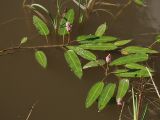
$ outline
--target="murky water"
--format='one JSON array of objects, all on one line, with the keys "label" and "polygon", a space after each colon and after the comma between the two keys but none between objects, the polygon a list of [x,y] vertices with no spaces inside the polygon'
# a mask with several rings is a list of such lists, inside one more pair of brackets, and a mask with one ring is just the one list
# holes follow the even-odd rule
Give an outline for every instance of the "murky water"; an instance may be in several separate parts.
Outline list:
[{"label": "murky water", "polygon": [[[97,112],[96,105],[87,111],[84,107],[85,98],[90,86],[95,82],[102,79],[102,71],[91,70],[86,72],[82,80],[78,80],[73,74],[68,67],[64,59],[63,55],[63,51],[56,49],[48,49],[45,50],[48,57],[49,66],[47,70],[42,69],[37,63],[34,58],[33,51],[18,52],[14,54],[2,56],[0,58],[0,119],[5,120],[25,120],[34,102],[39,101],[36,105],[30,118],[30,120],[90,120],[90,119],[95,120],[117,120],[119,113],[120,109],[115,105],[111,105],[107,107],[107,109],[100,113]],[[143,33],[155,32],[159,32],[160,28],[160,17],[159,13],[160,9],[160,0],[146,0],[148,7],[144,8],[140,8],[133,5],[125,9],[126,10],[110,27],[108,34],[117,36],[124,39],[129,38],[133,38],[137,40],[133,44],[148,45],[154,41],[154,35],[144,36]],[[0,23],[13,18],[13,21],[6,24],[0,24],[0,38],[1,36],[0,45],[1,49],[12,46],[16,45],[23,36],[30,36],[34,37],[36,34],[26,23],[26,17],[23,10],[22,5],[22,0],[1,0],[0,7]],[[93,33],[99,24],[107,20],[108,22],[112,21],[103,15],[105,14],[99,14],[99,17],[91,16],[90,21],[82,28],[76,32],[73,38],[78,34],[77,32],[81,30],[81,34],[86,33]],[[55,5],[55,0],[36,0],[36,2],[41,3],[54,13]],[[158,72],[155,80],[158,85],[159,81],[160,73],[159,75],[160,66],[156,64],[155,68]],[[39,38],[32,38],[28,45],[32,44],[34,40],[40,43],[44,42]],[[156,112],[153,117],[153,120],[159,120],[160,113]],[[159,62],[159,58],[155,58],[155,63]]]}]

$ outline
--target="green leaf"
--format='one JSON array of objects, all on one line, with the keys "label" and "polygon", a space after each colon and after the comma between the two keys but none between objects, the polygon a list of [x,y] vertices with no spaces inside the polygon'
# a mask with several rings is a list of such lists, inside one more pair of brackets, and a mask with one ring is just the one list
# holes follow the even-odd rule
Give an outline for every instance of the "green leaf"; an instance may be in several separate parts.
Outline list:
[{"label": "green leaf", "polygon": [[62,36],[69,34],[67,31],[65,25],[66,27],[66,22],[70,22],[70,24],[73,24],[74,20],[74,18],[75,14],[73,9],[71,9],[66,12],[68,13],[65,13],[64,19],[63,17],[60,21],[60,23],[58,31],[59,35],[63,35]]},{"label": "green leaf", "polygon": [[104,60],[97,60],[95,61],[91,61],[87,63],[87,64],[83,66],[83,70],[84,69],[95,67],[102,66],[106,63]]},{"label": "green leaf", "polygon": [[135,3],[140,6],[144,6],[144,0],[134,0]]},{"label": "green leaf", "polygon": [[127,79],[123,79],[119,81],[118,92],[117,93],[116,100],[117,102],[121,101],[126,94],[129,88],[129,80]]},{"label": "green leaf", "polygon": [[85,106],[87,108],[91,107],[92,105],[97,99],[101,93],[103,89],[104,85],[104,83],[102,82],[98,82],[94,84],[89,91],[86,99]]},{"label": "green leaf", "polygon": [[74,51],[80,56],[85,59],[92,61],[92,60],[96,60],[96,56],[91,52],[87,50],[84,50],[83,48],[72,46],[67,46],[68,49],[70,49]]},{"label": "green leaf", "polygon": [[95,33],[96,36],[100,36],[104,35],[105,31],[106,31],[107,27],[106,23],[102,24],[101,24],[97,29]]},{"label": "green leaf", "polygon": [[110,43],[99,43],[95,44],[83,44],[78,46],[84,49],[95,50],[103,50],[101,51],[109,50],[107,51],[112,50],[118,49],[116,48],[118,47],[114,45],[114,44]]},{"label": "green leaf", "polygon": [[67,50],[69,51],[65,52],[65,58],[69,66],[76,76],[80,79],[82,78],[83,73],[81,63],[78,57],[74,51],[72,50]]},{"label": "green leaf", "polygon": [[[80,39],[82,40],[78,42],[82,44],[90,43],[92,44],[95,43],[93,44],[97,43],[101,43],[112,42],[116,40],[117,40],[117,38],[112,36],[103,36],[99,37],[91,36],[90,34],[90,38],[85,40]],[[85,37],[84,35],[83,38]],[[82,36],[81,37],[82,39]],[[88,37],[89,37],[89,36],[88,35]]]},{"label": "green leaf", "polygon": [[119,69],[115,71],[112,73],[116,73],[116,74],[120,73],[124,73],[128,72],[128,69]]},{"label": "green leaf", "polygon": [[94,35],[81,35],[79,36],[78,36],[76,40],[80,42],[82,41],[86,41],[91,40],[91,41],[95,39],[96,39],[100,38]]},{"label": "green leaf", "polygon": [[39,8],[48,14],[49,14],[49,11],[43,6],[39,4],[31,4],[31,8],[34,9],[36,9],[36,7]]},{"label": "green leaf", "polygon": [[126,78],[137,78],[146,77],[150,77],[150,76],[147,70],[138,70],[131,72],[127,72],[115,74],[116,76]]},{"label": "green leaf", "polygon": [[136,46],[130,46],[128,47],[127,47],[121,50],[121,53],[127,55],[125,54],[139,53],[159,53],[157,51],[147,48]]},{"label": "green leaf", "polygon": [[48,33],[50,33],[48,28],[46,24],[38,17],[37,16],[33,16],[33,23],[40,35],[46,36],[50,34]]},{"label": "green leaf", "polygon": [[114,45],[119,46],[117,47],[125,45],[132,41],[133,40],[121,40],[116,42],[115,41]]},{"label": "green leaf", "polygon": [[156,42],[160,42],[160,35],[157,35],[156,38]]},{"label": "green leaf", "polygon": [[44,68],[48,67],[47,66],[47,58],[44,52],[42,51],[36,51],[35,53],[35,57],[38,63]]},{"label": "green leaf", "polygon": [[[125,67],[131,69],[136,69],[139,70],[137,69],[146,70],[146,67],[142,65],[135,63],[128,63],[130,64],[126,64]],[[150,70],[149,68],[150,72],[154,72],[151,68]]]},{"label": "green leaf", "polygon": [[148,60],[148,56],[149,55],[140,53],[138,54],[133,54],[126,56],[121,57],[117,59],[110,63],[111,66],[116,65],[122,65],[130,63],[134,63],[146,61]]},{"label": "green leaf", "polygon": [[116,84],[109,83],[109,84],[105,86],[98,100],[98,107],[99,111],[102,111],[106,106],[113,96],[115,91],[116,85]]},{"label": "green leaf", "polygon": [[27,42],[28,40],[28,38],[27,37],[23,37],[21,40],[20,44],[23,44]]}]

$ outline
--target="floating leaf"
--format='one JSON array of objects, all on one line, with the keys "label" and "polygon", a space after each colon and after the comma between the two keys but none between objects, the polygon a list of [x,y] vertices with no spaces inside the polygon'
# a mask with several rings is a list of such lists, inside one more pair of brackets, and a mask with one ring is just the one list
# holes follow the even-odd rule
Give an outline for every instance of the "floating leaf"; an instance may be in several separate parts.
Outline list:
[{"label": "floating leaf", "polygon": [[37,7],[38,8],[39,8],[48,14],[49,14],[49,11],[43,6],[39,4],[31,4],[31,8],[34,9]]},{"label": "floating leaf", "polygon": [[39,34],[45,36],[49,35],[49,33],[50,33],[48,28],[46,24],[38,17],[37,16],[33,16],[33,23],[37,30],[38,30]]},{"label": "floating leaf", "polygon": [[122,46],[127,44],[132,41],[130,40],[121,40],[114,43],[116,46]]},{"label": "floating leaf", "polygon": [[128,47],[127,47],[121,50],[121,53],[127,55],[125,54],[139,53],[157,53],[157,51],[149,49],[150,48],[146,48],[137,46],[130,46]]},{"label": "floating leaf", "polygon": [[146,61],[148,60],[148,56],[149,55],[140,53],[138,54],[133,54],[126,56],[121,57],[117,59],[110,63],[110,65],[122,65],[130,63],[134,63]]},{"label": "floating leaf", "polygon": [[127,79],[123,79],[119,81],[118,92],[117,93],[116,100],[117,102],[121,101],[126,94],[129,88],[129,80]]},{"label": "floating leaf", "polygon": [[113,72],[114,73],[124,73],[128,72],[128,69],[119,69]]},{"label": "floating leaf", "polygon": [[119,77],[130,78],[137,78],[146,77],[150,77],[147,70],[138,70],[131,72],[127,72],[115,74],[115,75]]},{"label": "floating leaf", "polygon": [[85,106],[87,108],[91,107],[91,106],[97,99],[101,93],[103,89],[104,85],[104,83],[102,82],[98,82],[94,84],[89,91],[89,92],[86,99]]},{"label": "floating leaf", "polygon": [[92,40],[91,38],[87,40],[83,40],[79,41],[81,44],[92,43],[90,44],[97,43],[102,43],[111,42],[117,40],[117,38],[112,36],[106,36],[96,37],[92,36]]},{"label": "floating leaf", "polygon": [[74,20],[74,18],[75,14],[73,9],[71,9],[66,12],[68,13],[65,13],[64,19],[63,17],[60,21],[59,30],[58,31],[59,35],[65,36],[64,35],[68,34],[67,30],[66,29],[66,22],[70,22],[68,23],[73,24]]},{"label": "floating leaf", "polygon": [[99,111],[102,111],[106,106],[111,99],[113,97],[116,86],[116,84],[109,83],[109,84],[105,86],[98,100],[98,107]]},{"label": "floating leaf", "polygon": [[69,66],[76,76],[80,79],[81,79],[83,74],[82,69],[81,63],[78,57],[74,51],[72,50],[67,50],[69,51],[65,52],[65,58]]},{"label": "floating leaf", "polygon": [[97,60],[95,61],[91,61],[87,63],[87,64],[83,66],[83,69],[85,69],[99,66],[103,66],[106,62],[103,60]]},{"label": "floating leaf", "polygon": [[135,3],[140,6],[144,6],[144,0],[134,0]]},{"label": "floating leaf", "polygon": [[87,50],[84,50],[83,48],[72,46],[67,46],[67,48],[72,50],[76,52],[77,54],[85,59],[89,60],[93,61],[91,60],[96,60],[96,56],[91,52]]},{"label": "floating leaf", "polygon": [[35,53],[35,57],[38,63],[44,68],[48,67],[47,66],[47,58],[44,52],[42,51],[36,51]]},{"label": "floating leaf", "polygon": [[28,40],[28,38],[27,37],[23,37],[21,40],[20,44],[23,44],[27,42]]},{"label": "floating leaf", "polygon": [[103,50],[101,51],[109,50],[107,51],[112,50],[118,49],[116,48],[118,47],[114,45],[114,44],[110,43],[99,43],[95,44],[83,44],[78,46],[84,49],[95,50]]},{"label": "floating leaf", "polygon": [[96,31],[95,35],[98,36],[102,36],[105,32],[107,28],[107,26],[105,22],[104,24],[100,25]]},{"label": "floating leaf", "polygon": [[[137,69],[138,70],[139,69],[146,70],[146,67],[142,65],[135,63],[128,63],[130,64],[126,64],[125,67],[131,69]],[[150,72],[154,72],[154,71],[150,69],[149,68]]]}]

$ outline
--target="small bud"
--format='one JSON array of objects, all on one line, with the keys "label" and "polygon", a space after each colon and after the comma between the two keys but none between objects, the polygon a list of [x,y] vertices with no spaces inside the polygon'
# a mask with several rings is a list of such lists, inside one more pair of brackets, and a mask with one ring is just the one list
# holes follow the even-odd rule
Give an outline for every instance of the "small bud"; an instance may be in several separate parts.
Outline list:
[{"label": "small bud", "polygon": [[111,62],[111,54],[108,54],[106,58],[106,62],[108,63]]},{"label": "small bud", "polygon": [[67,21],[66,24],[66,28],[67,32],[70,32],[72,28],[72,27],[71,23]]},{"label": "small bud", "polygon": [[117,101],[116,101],[118,106],[122,106],[123,104],[121,99],[117,99]]}]

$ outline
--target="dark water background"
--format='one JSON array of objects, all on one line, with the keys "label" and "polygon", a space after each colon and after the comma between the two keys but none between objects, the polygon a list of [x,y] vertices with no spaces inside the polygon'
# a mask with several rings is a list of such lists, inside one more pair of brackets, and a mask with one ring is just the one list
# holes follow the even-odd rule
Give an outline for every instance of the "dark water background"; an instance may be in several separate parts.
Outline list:
[{"label": "dark water background", "polygon": [[[55,49],[47,49],[46,52],[48,59],[49,64],[47,70],[42,69],[37,63],[34,58],[33,51],[18,52],[14,54],[2,56],[0,58],[0,120],[25,120],[32,105],[37,101],[38,102],[31,115],[30,120],[117,120],[119,113],[120,109],[115,105],[111,105],[106,108],[103,112],[99,113],[97,112],[96,105],[90,109],[86,110],[84,107],[84,103],[86,95],[90,87],[94,82],[102,79],[102,71],[100,70],[87,71],[84,76],[82,80],[78,80],[73,74],[68,67],[64,59],[63,55],[63,51]],[[136,39],[133,44],[142,45],[148,45],[154,41],[154,35],[146,36],[140,34],[152,32],[159,32],[160,28],[160,17],[159,13],[160,9],[160,0],[146,0],[148,7],[144,8],[140,8],[132,5],[126,9],[126,10],[110,27],[108,34],[117,36],[123,39],[130,38]],[[1,49],[16,45],[24,35],[35,37],[36,33],[26,23],[26,17],[23,10],[22,5],[22,0],[0,0],[0,23],[13,18],[18,18],[14,21],[6,24],[5,25],[1,24],[0,27],[0,47]],[[85,25],[83,29],[77,30],[83,33],[93,33],[96,29],[99,24],[106,21],[111,23],[111,20],[103,14],[99,14],[99,16],[91,16],[90,21]],[[55,0],[36,0],[37,3],[40,3],[47,7],[51,11],[53,12],[55,8]],[[155,80],[157,85],[160,86],[159,83],[160,71],[159,59],[155,58],[155,68],[157,71]],[[30,45],[36,41],[42,44],[42,40],[39,38],[31,39],[31,41],[27,44]],[[160,113],[156,112],[152,118],[154,120],[159,120]],[[75,37],[78,33],[75,33]]]}]

